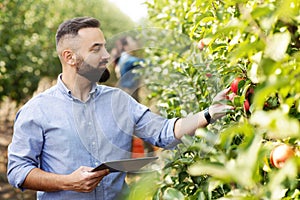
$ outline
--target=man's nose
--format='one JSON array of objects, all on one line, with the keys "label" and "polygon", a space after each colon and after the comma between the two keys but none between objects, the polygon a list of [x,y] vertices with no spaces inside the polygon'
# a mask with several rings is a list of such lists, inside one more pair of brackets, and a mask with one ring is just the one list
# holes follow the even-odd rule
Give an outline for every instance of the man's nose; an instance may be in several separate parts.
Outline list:
[{"label": "man's nose", "polygon": [[108,59],[106,60],[110,59],[110,55],[107,50],[108,49],[104,49],[104,53],[102,57],[102,59]]}]

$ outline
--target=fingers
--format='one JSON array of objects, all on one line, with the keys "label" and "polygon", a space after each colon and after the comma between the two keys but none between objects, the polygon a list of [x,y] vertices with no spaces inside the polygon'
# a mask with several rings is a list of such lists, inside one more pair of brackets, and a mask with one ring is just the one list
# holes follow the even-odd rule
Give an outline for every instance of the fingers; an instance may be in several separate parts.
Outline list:
[{"label": "fingers", "polygon": [[93,168],[85,166],[82,166],[78,169],[83,172],[88,172],[92,170]]},{"label": "fingers", "polygon": [[213,100],[213,102],[220,101],[224,99],[226,99],[226,97],[228,93],[230,90],[230,88],[227,88],[223,90],[217,94]]},{"label": "fingers", "polygon": [[[220,112],[225,113],[228,111],[232,110],[235,108],[233,106],[225,104],[218,104],[220,105],[216,105],[215,110],[219,112],[220,114]],[[213,107],[212,105],[211,107]]]},{"label": "fingers", "polygon": [[223,96],[228,94],[230,90],[230,86],[229,88],[227,88],[223,90],[220,92],[222,95]]},{"label": "fingers", "polygon": [[95,178],[107,175],[109,173],[109,169],[105,169],[93,172],[92,173],[93,168],[84,166],[80,167],[81,171],[84,172],[89,172],[91,177],[91,178]]},{"label": "fingers", "polygon": [[90,182],[86,185],[88,186],[87,189],[88,189],[87,192],[90,192],[95,189],[104,177],[109,174],[109,170],[107,169],[103,170],[100,170],[96,172],[88,172],[93,174],[91,175],[90,179]]},{"label": "fingers", "polygon": [[231,105],[227,105],[228,101],[226,97],[230,90],[230,88],[231,87],[227,88],[218,93],[214,98],[212,103],[210,107],[210,113],[212,117],[214,120],[218,119],[222,117],[233,110],[234,110],[234,107]]},{"label": "fingers", "polygon": [[105,170],[101,170],[94,172],[87,172],[90,174],[89,177],[90,180],[94,181],[99,183],[104,177],[105,176],[109,174],[109,170],[107,169],[103,169]]},{"label": "fingers", "polygon": [[230,92],[231,88],[229,87],[223,90],[227,91],[226,92],[226,94]]},{"label": "fingers", "polygon": [[83,192],[90,192],[94,190],[99,184],[103,178],[105,176],[100,177],[91,179],[90,180],[86,182],[85,186],[85,190],[84,188]]},{"label": "fingers", "polygon": [[220,118],[226,115],[228,113],[235,108],[233,106],[224,104],[215,104],[210,106],[210,111],[213,119],[215,120]]},{"label": "fingers", "polygon": [[93,174],[94,177],[99,177],[107,175],[109,173],[109,169],[102,169],[104,170],[94,171],[95,172],[88,171]]},{"label": "fingers", "polygon": [[103,178],[105,176],[109,174],[109,169],[103,169],[105,170],[101,170],[94,172],[88,172],[91,173],[90,179],[93,180],[97,180],[101,181]]},{"label": "fingers", "polygon": [[227,113],[232,112],[230,111],[234,110],[234,107],[229,105],[225,105],[222,109],[222,112],[226,114]]},{"label": "fingers", "polygon": [[95,189],[101,180],[108,174],[109,174],[109,170],[105,169],[106,170],[100,170],[95,172],[91,172],[91,171],[93,168],[83,166],[78,169],[71,174],[69,176],[69,182],[68,184],[72,187],[71,191],[72,190],[79,192],[90,192]]}]

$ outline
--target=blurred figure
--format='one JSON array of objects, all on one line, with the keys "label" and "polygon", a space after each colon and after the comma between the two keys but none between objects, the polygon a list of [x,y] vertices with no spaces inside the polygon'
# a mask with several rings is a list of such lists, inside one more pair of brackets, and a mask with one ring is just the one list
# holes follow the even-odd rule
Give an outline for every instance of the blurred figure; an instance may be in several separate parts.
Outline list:
[{"label": "blurred figure", "polygon": [[[131,36],[125,36],[116,41],[116,45],[111,54],[115,56],[114,60],[115,66],[115,70],[117,77],[119,80],[116,86],[131,95],[135,100],[139,102],[139,95],[140,75],[135,70],[140,68],[144,61],[144,60],[136,55],[140,48],[137,40],[136,40]],[[149,156],[153,156],[154,147],[150,144],[137,137],[133,137],[132,146],[132,158],[145,157],[145,155]]]},{"label": "blurred figure", "polygon": [[139,102],[139,96],[138,96],[140,80],[139,74],[137,73],[136,69],[140,68],[144,60],[140,58],[135,55],[136,51],[140,49],[138,43],[133,37],[129,36],[125,36],[120,39],[116,44],[122,46],[117,46],[116,49],[120,49],[119,55],[120,56],[116,58],[116,65],[115,69],[117,76],[119,80],[117,84],[117,86],[129,94],[135,99]]}]

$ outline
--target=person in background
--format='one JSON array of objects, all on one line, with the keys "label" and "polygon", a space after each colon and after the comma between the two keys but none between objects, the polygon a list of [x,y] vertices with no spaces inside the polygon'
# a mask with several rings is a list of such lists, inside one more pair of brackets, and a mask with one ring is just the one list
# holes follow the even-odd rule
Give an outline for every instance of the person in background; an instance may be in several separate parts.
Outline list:
[{"label": "person in background", "polygon": [[110,56],[105,47],[106,41],[98,20],[90,17],[78,17],[63,22],[58,28],[56,35],[56,49],[62,65],[62,73],[58,75],[56,85],[32,98],[19,110],[15,118],[13,138],[8,148],[8,157],[7,176],[10,184],[22,190],[26,189],[37,190],[37,200],[69,199],[76,200],[110,200],[117,199],[126,186],[125,178],[126,172],[110,172],[106,169],[93,172],[91,171],[103,162],[131,158],[132,134],[154,145],[164,148],[174,148],[185,134],[193,135],[197,128],[204,127],[214,120],[221,118],[232,106],[221,103],[225,99],[229,89],[225,89],[215,96],[211,105],[206,109],[188,117],[167,119],[150,111],[149,108],[139,103],[126,93],[118,88],[97,84],[100,79],[104,83],[109,77],[107,66]]},{"label": "person in background", "polygon": [[139,69],[144,62],[144,60],[143,59],[136,56],[135,53],[140,50],[137,40],[136,40],[131,36],[125,36],[121,38],[120,38],[119,42],[121,45],[119,56],[115,59],[117,59],[117,61],[115,69],[117,76],[119,79],[117,86],[129,94],[139,102],[139,97],[140,77],[138,73],[137,74],[137,69]]},{"label": "person in background", "polygon": [[[141,50],[139,46],[138,41],[131,36],[129,34],[128,36],[124,36],[117,40],[114,50],[118,53],[113,53],[114,57],[113,57],[115,64],[115,71],[117,76],[119,80],[116,86],[117,87],[123,90],[133,97],[136,101],[140,102],[139,96],[140,88],[140,76],[137,71],[141,66],[144,62],[144,60],[136,56],[137,52]],[[154,156],[154,147],[150,144],[135,136],[133,136],[132,140],[132,158],[136,158],[148,156]]]}]

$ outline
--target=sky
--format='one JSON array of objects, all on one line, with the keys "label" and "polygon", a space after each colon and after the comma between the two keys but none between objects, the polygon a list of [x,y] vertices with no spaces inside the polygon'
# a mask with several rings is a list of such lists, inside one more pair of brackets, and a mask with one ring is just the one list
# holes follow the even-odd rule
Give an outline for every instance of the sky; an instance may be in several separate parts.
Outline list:
[{"label": "sky", "polygon": [[143,5],[143,2],[145,2],[145,0],[109,0],[109,1],[114,3],[115,5],[119,7],[121,11],[128,15],[134,22],[138,22],[141,18],[143,18],[147,16],[147,12],[146,5]]}]

